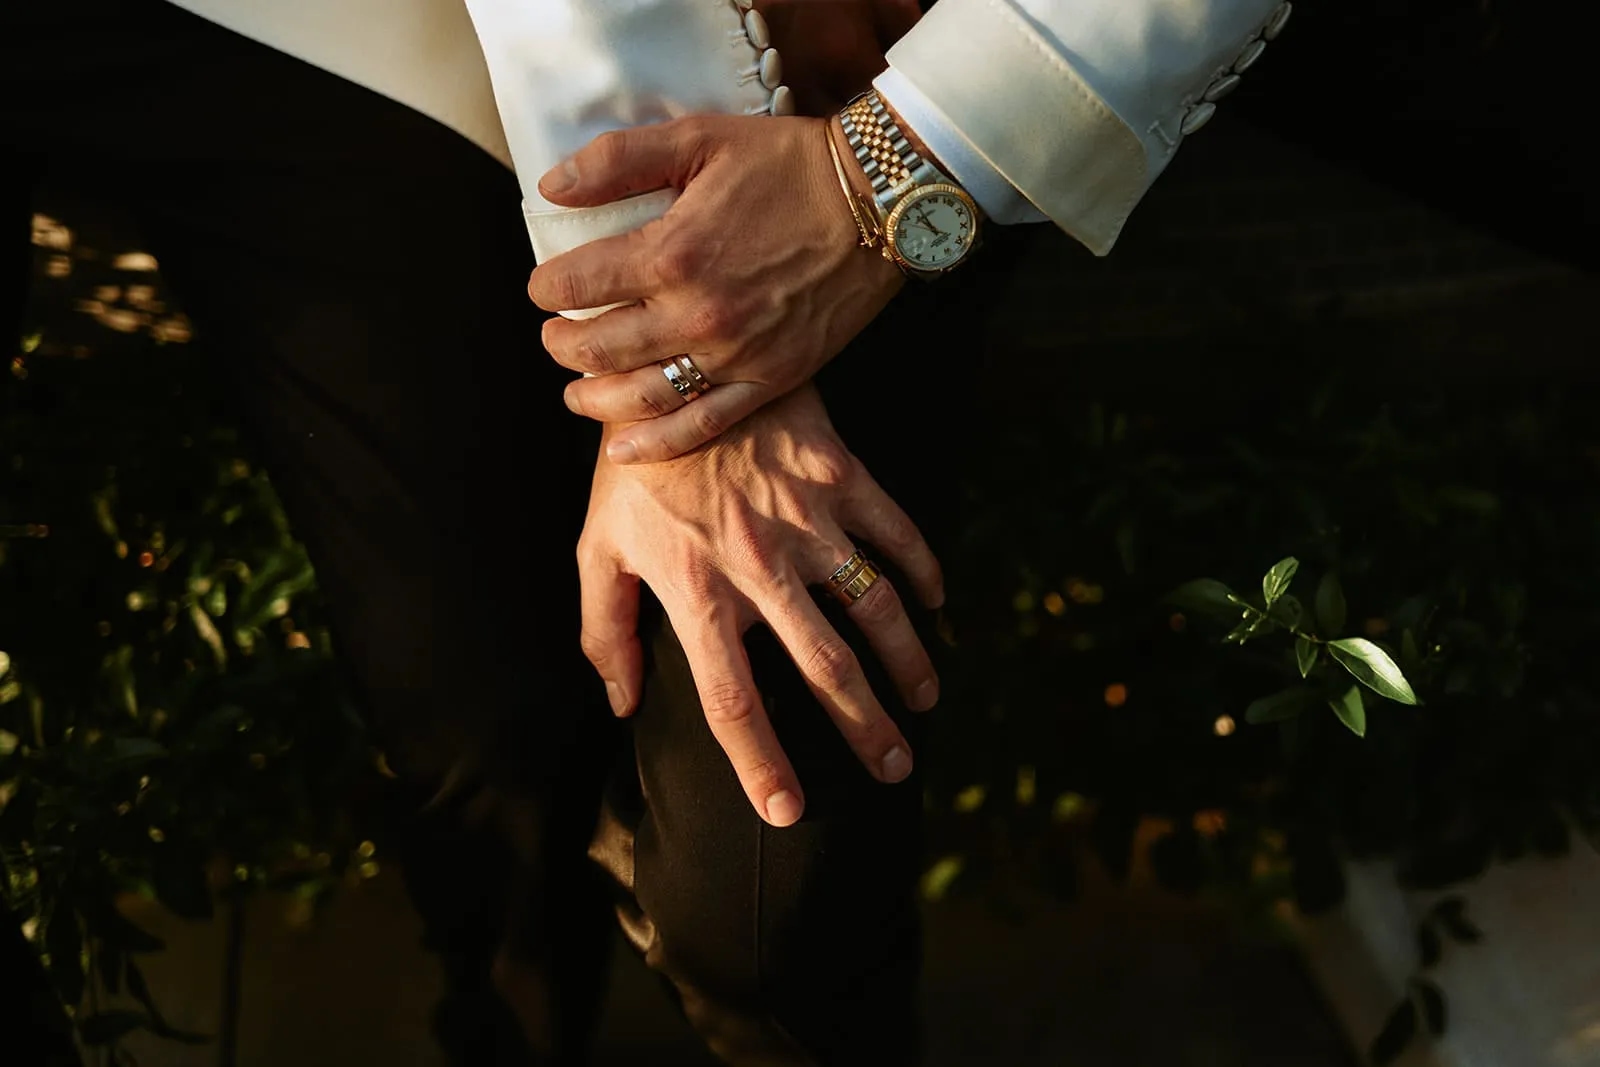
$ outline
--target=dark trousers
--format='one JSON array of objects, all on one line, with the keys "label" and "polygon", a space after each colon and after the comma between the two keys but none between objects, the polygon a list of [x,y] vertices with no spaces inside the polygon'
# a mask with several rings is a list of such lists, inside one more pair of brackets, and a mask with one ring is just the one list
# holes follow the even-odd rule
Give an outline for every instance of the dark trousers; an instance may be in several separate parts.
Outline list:
[{"label": "dark trousers", "polygon": [[[917,877],[920,785],[878,785],[857,763],[774,642],[753,633],[748,646],[767,707],[808,791],[808,814],[797,826],[775,831],[756,817],[704,722],[682,652],[657,613],[645,612],[649,671],[642,708],[628,729],[612,721],[593,672],[578,654],[575,553],[598,433],[562,408],[564,373],[545,356],[523,282],[532,266],[512,175],[458,135],[399,105],[155,0],[56,0],[7,4],[0,14],[0,166],[25,187],[3,204],[12,265],[26,252],[27,186],[46,181],[130,213],[228,385],[219,394],[256,440],[329,600],[339,649],[394,764],[425,799],[449,781],[447,800],[409,818],[402,857],[431,945],[444,956],[457,995],[440,1014],[441,1032],[461,1063],[527,1063],[522,1035],[550,1062],[581,1061],[593,1024],[614,906],[631,941],[673,984],[688,1015],[718,1053],[737,1063],[906,1063],[916,1059]],[[5,322],[24,292],[7,274]],[[511,1025],[491,986],[522,1021]]]}]

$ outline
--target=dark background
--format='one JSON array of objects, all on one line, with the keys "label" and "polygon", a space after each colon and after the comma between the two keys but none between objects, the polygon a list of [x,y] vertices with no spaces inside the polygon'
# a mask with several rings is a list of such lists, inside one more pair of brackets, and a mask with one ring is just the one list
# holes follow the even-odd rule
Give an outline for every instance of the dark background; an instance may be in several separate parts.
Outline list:
[{"label": "dark background", "polygon": [[[967,449],[949,470],[939,544],[951,581],[950,633],[964,650],[929,766],[929,870],[957,871],[930,888],[930,1019],[948,1062],[1339,1063],[1348,1056],[1288,948],[1261,930],[1269,901],[1289,897],[1311,912],[1338,899],[1337,853],[1387,853],[1416,885],[1448,887],[1494,860],[1565,847],[1565,822],[1600,817],[1596,704],[1586,668],[1600,560],[1595,501],[1593,191],[1580,156],[1589,119],[1572,90],[1582,70],[1581,40],[1553,5],[1301,3],[1286,35],[1154,188],[1109,260],[1095,260],[1048,227],[999,235],[974,283],[947,298],[983,323],[981,345],[955,354]],[[26,335],[39,345],[4,378],[5,452],[73,457],[49,537],[95,539],[90,470],[176,452],[183,437],[204,440],[222,466],[251,450],[226,432],[228,401],[205,392],[204,362],[227,358],[147,306],[149,275],[117,269],[114,256],[140,247],[136,228],[89,200],[46,189],[36,208],[78,231],[71,249],[37,249]],[[1370,701],[1370,734],[1359,742],[1327,715],[1294,729],[1244,724],[1245,705],[1289,680],[1280,638],[1222,650],[1203,620],[1177,622],[1161,595],[1183,580],[1211,575],[1247,592],[1275,560],[1301,558],[1303,599],[1323,573],[1338,573],[1350,600],[1349,628],[1398,649],[1408,628],[1433,652],[1407,667],[1426,703],[1419,710]],[[7,624],[18,628],[66,587],[15,580],[39,516],[0,514],[9,538]],[[269,980],[291,986],[312,980],[317,951],[371,953],[361,973],[375,995],[426,960],[327,942]],[[674,1040],[642,985],[624,971],[610,1039]],[[176,528],[202,503],[151,477],[144,488]],[[138,574],[100,553],[101,583],[121,598]],[[353,892],[381,901],[397,932],[408,920],[382,878]],[[165,997],[207,981],[175,964]],[[38,419],[39,388],[72,398]],[[256,988],[243,1010],[266,1013],[279,998]],[[99,661],[99,650],[63,649],[62,664]],[[310,831],[347,849],[361,833]],[[1272,860],[1265,878],[1241,875],[1260,854]],[[317,618],[310,591],[294,615]],[[289,759],[287,779],[312,775]]]}]

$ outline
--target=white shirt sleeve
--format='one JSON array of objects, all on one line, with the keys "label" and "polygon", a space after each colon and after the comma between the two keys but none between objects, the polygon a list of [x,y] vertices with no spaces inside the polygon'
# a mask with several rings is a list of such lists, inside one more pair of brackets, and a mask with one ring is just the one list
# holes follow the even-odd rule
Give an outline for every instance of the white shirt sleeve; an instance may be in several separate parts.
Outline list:
[{"label": "white shirt sleeve", "polygon": [[1281,0],[942,0],[887,54],[890,65],[874,85],[993,219],[1004,223],[1049,219],[1101,256],[1110,250],[1133,208],[1170,161],[1184,138],[1198,132],[1288,21],[1292,5]]},{"label": "white shirt sleeve", "polygon": [[486,61],[510,153],[524,193],[524,214],[537,258],[543,260],[594,239],[628,231],[662,215],[675,197],[669,189],[590,209],[560,208],[543,200],[536,183],[546,171],[602,133],[699,113],[767,113],[781,97],[771,72],[781,70],[759,15],[753,20],[730,0],[466,0]]}]

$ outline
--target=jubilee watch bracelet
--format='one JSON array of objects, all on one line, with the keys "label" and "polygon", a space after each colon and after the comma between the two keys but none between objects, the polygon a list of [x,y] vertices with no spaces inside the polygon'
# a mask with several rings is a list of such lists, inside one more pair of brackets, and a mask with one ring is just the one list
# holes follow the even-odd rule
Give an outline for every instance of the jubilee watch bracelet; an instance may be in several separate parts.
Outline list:
[{"label": "jubilee watch bracelet", "polygon": [[924,278],[937,277],[961,264],[976,245],[980,223],[978,206],[968,193],[914,149],[877,93],[871,90],[852,101],[839,115],[844,137],[872,187],[871,207],[876,214],[883,255],[909,274]]}]

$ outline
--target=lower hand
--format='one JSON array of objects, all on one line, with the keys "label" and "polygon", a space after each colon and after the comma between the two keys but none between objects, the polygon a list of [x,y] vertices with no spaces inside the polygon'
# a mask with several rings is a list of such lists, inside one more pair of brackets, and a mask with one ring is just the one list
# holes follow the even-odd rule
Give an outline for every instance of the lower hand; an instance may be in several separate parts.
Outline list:
[{"label": "lower hand", "polygon": [[[904,282],[896,267],[858,244],[857,230],[830,158],[828,124],[821,119],[716,116],[694,117],[603,134],[543,178],[540,194],[563,206],[595,205],[669,185],[683,192],[663,217],[627,234],[592,242],[541,264],[530,277],[529,294],[540,307],[556,312],[628,302],[597,317],[576,321],[555,317],[544,326],[543,343],[561,365],[596,376],[570,383],[565,398],[572,411],[608,423],[637,423],[608,434],[607,455],[617,463],[655,462],[681,455],[716,436],[764,404],[806,381],[879,313]],[[713,388],[687,405],[656,364],[679,354],[689,354]]]},{"label": "lower hand", "polygon": [[[923,604],[934,608],[944,600],[939,564],[911,521],[839,441],[813,388],[806,385],[751,418],[713,447],[663,464],[627,467],[599,461],[578,554],[582,589],[582,649],[605,681],[614,711],[623,716],[636,709],[642,688],[642,652],[636,631],[641,578],[660,600],[686,655],[708,721],[758,814],[775,826],[799,819],[805,797],[763,708],[741,637],[753,624],[764,622],[793,658],[811,689],[869,772],[883,782],[901,781],[911,770],[910,746],[875,697],[852,650],[827,621],[810,593],[856,550],[851,533],[867,538],[905,573]],[[937,701],[938,677],[890,581],[881,577],[848,609],[911,710],[924,711]]]}]

